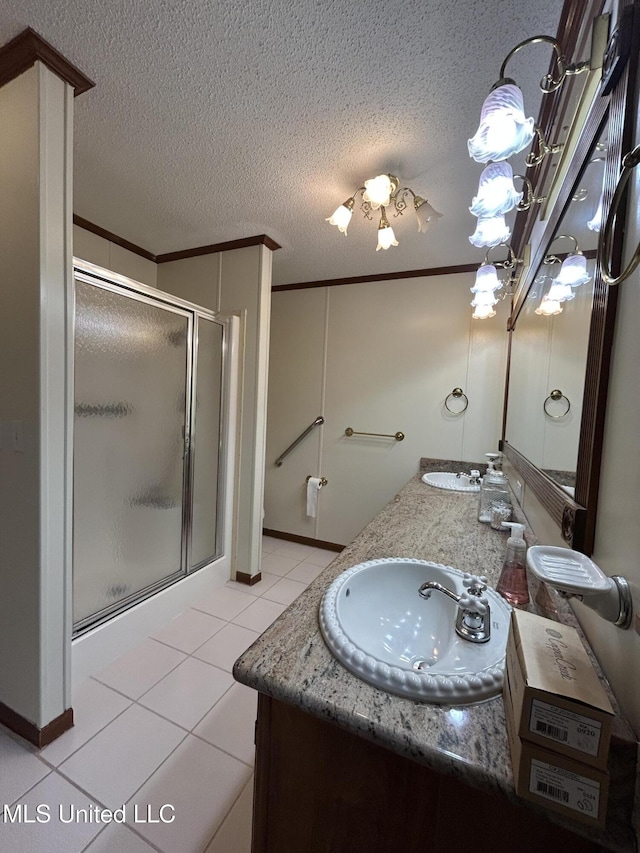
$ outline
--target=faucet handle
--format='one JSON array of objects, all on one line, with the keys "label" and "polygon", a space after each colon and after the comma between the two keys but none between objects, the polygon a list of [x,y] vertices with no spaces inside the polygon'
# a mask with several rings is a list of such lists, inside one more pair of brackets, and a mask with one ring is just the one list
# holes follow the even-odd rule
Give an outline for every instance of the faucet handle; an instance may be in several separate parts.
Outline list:
[{"label": "faucet handle", "polygon": [[487,588],[488,582],[486,576],[479,576],[467,573],[465,573],[462,581],[463,585],[468,591],[470,595],[481,596]]}]

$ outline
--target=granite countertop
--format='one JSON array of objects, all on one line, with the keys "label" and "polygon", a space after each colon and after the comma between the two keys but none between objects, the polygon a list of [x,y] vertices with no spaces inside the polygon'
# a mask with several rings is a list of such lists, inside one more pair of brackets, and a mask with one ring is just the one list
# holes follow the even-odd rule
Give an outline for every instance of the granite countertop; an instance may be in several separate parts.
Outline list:
[{"label": "granite countertop", "polygon": [[[368,560],[387,557],[424,559],[473,573],[486,575],[491,586],[497,584],[508,535],[477,521],[477,495],[430,488],[416,475],[235,663],[234,678],[265,694],[337,724],[351,732],[470,785],[505,795],[511,801],[525,806],[514,792],[502,697],[470,706],[450,707],[423,704],[383,692],[352,675],[332,656],[321,635],[318,622],[318,607],[326,587],[345,569]],[[525,803],[546,817],[613,850],[629,853],[636,850],[632,819],[636,766],[636,743],[627,721],[617,712],[609,765],[612,777],[606,830],[599,831]],[[530,584],[532,603],[528,608],[569,623],[573,619],[569,606],[558,597]],[[443,466],[436,470],[461,470],[459,463]],[[527,521],[517,509],[518,520]]]}]

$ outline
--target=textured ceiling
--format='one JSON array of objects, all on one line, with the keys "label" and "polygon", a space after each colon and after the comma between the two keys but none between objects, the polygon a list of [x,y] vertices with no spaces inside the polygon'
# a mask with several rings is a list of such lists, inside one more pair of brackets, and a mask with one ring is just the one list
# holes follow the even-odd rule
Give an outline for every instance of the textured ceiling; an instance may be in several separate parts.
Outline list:
[{"label": "textured ceiling", "polygon": [[[205,0],[4,0],[0,7],[0,45],[30,25],[97,84],[75,100],[74,208],[75,213],[157,254],[265,233],[283,246],[274,256],[274,284],[388,272],[481,261],[484,253],[467,242],[476,222],[468,210],[482,167],[468,158],[465,141],[476,131],[482,102],[497,77],[502,60],[514,45],[530,35],[556,33],[562,0],[367,0],[245,0],[241,3]],[[376,224],[364,220],[356,209],[347,238],[323,220],[367,178],[382,172],[394,172],[445,215],[427,234],[418,234],[412,214],[393,224],[400,246],[376,253]],[[523,89],[527,114],[537,116],[540,98],[537,82],[547,69],[551,50],[537,45],[517,54],[507,68]],[[524,168],[512,159],[515,173]]]}]

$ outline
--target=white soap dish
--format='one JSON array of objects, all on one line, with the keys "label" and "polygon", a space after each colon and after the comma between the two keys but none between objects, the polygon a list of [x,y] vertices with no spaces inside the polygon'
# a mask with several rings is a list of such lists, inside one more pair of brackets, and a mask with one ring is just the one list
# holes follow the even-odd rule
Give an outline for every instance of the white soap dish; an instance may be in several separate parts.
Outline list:
[{"label": "white soap dish", "polygon": [[605,618],[620,627],[625,628],[630,627],[632,616],[632,600],[628,584],[625,578],[618,576],[609,577],[587,556],[571,549],[554,546],[532,546],[527,553],[527,566],[535,577],[566,596],[575,596],[583,599],[585,604]]}]

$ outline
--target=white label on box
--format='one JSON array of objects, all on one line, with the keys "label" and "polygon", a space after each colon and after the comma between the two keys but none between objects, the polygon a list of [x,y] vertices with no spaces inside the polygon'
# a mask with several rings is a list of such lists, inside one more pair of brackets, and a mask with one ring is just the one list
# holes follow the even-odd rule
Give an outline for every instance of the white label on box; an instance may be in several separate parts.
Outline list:
[{"label": "white label on box", "polygon": [[599,811],[600,784],[594,780],[571,772],[562,768],[532,759],[530,771],[529,792],[559,804],[597,820]]},{"label": "white label on box", "polygon": [[558,707],[547,704],[538,700],[533,700],[531,710],[529,725],[529,731],[558,743],[564,744],[577,750],[597,757],[602,729],[601,723],[592,719]]}]

